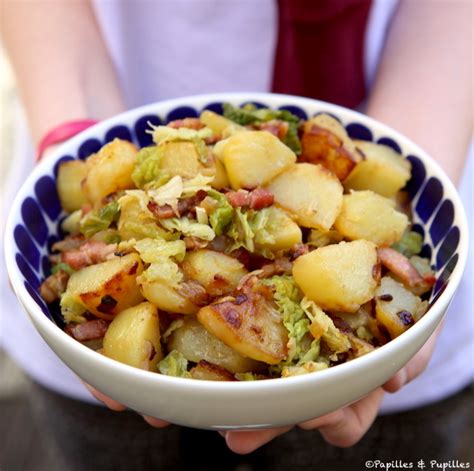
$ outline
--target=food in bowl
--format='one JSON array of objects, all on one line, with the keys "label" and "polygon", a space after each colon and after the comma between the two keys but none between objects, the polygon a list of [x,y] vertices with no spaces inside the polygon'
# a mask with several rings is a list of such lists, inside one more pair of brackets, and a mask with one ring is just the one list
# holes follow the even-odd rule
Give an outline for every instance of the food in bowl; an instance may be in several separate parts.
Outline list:
[{"label": "food in bowl", "polygon": [[59,303],[66,325],[65,329],[71,336],[109,357],[129,365],[167,375],[222,381],[250,380],[292,376],[313,372],[362,356],[400,335],[422,317],[428,307],[424,298],[436,281],[427,259],[419,257],[423,238],[411,228],[411,217],[403,189],[411,175],[410,163],[387,145],[352,140],[338,120],[324,113],[303,122],[289,111],[226,106],[222,116],[205,109],[198,118],[181,119],[150,129],[155,145],[138,150],[131,142],[115,139],[84,161],[70,161],[60,164],[57,186],[62,208],[69,214],[61,224],[67,236],[52,246],[52,274],[42,283],[41,294],[49,304]]}]

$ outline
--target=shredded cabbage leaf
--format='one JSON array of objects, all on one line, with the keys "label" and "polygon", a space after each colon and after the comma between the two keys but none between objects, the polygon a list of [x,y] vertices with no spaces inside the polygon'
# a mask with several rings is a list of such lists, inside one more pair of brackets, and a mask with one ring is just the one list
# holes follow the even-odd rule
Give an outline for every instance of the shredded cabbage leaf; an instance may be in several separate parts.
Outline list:
[{"label": "shredded cabbage leaf", "polygon": [[176,218],[164,219],[160,220],[160,224],[166,229],[172,232],[177,231],[181,233],[186,236],[193,236],[201,239],[206,241],[210,241],[214,239],[216,235],[212,228],[205,224],[201,224],[198,222],[187,217],[183,217],[181,218]]},{"label": "shredded cabbage leaf", "polygon": [[132,180],[138,188],[143,188],[148,184],[152,183],[156,186],[161,186],[169,180],[169,175],[160,168],[160,164],[162,157],[162,150],[157,146],[144,147],[137,153],[135,166],[132,175]]},{"label": "shredded cabbage leaf", "polygon": [[422,249],[423,242],[423,238],[418,232],[412,231],[406,231],[400,240],[391,246],[394,249],[409,258],[420,253]]},{"label": "shredded cabbage leaf", "polygon": [[70,214],[63,220],[61,224],[61,228],[66,232],[71,233],[78,233],[80,230],[80,223],[82,212],[80,209],[75,211]]},{"label": "shredded cabbage leaf", "polygon": [[51,270],[51,274],[55,274],[59,271],[63,271],[70,275],[71,275],[77,270],[74,270],[71,266],[66,263],[62,262],[60,262],[52,267]]},{"label": "shredded cabbage leaf", "polygon": [[174,176],[165,184],[158,188],[149,190],[148,194],[158,205],[162,206],[167,204],[171,206],[177,214],[177,207],[178,201],[181,196],[183,192],[183,182],[181,176]]},{"label": "shredded cabbage leaf", "polygon": [[176,261],[181,262],[184,258],[186,247],[184,241],[180,240],[172,241],[166,241],[163,239],[143,239],[136,242],[134,246],[139,253],[142,260],[150,265],[137,279],[138,283],[160,281],[169,286],[177,289],[183,278],[183,275]]},{"label": "shredded cabbage leaf", "polygon": [[214,178],[198,174],[198,175],[189,180],[185,180],[179,175],[173,177],[165,184],[157,188],[150,188],[147,192],[150,198],[154,200],[158,205],[162,206],[167,204],[171,206],[177,214],[177,205],[180,198],[190,197],[202,190],[207,192],[213,189],[209,184]]},{"label": "shredded cabbage leaf", "polygon": [[253,104],[248,104],[241,108],[237,108],[228,103],[223,105],[224,111],[224,117],[234,122],[243,126],[248,125],[256,125],[273,120],[277,119],[288,123],[288,130],[282,141],[297,154],[301,154],[301,143],[298,135],[299,117],[287,110],[274,110],[263,108],[258,109]]},{"label": "shredded cabbage leaf", "polygon": [[274,234],[278,231],[278,227],[275,227],[275,220],[272,216],[273,211],[275,211],[275,208],[265,208],[255,212],[250,223],[253,231],[255,235],[254,240],[255,244],[260,245],[271,245],[275,244],[275,238]]},{"label": "shredded cabbage leaf", "polygon": [[164,359],[159,362],[158,367],[159,372],[165,375],[179,377],[187,378],[191,378],[190,374],[187,370],[188,365],[188,361],[180,352],[176,350],[172,350]]},{"label": "shredded cabbage leaf", "polygon": [[209,218],[209,222],[215,233],[218,236],[222,235],[225,232],[232,220],[234,210],[232,206],[228,201],[225,195],[215,190],[208,191],[208,196],[214,199],[217,203],[217,207],[214,209]]},{"label": "shredded cabbage leaf", "polygon": [[254,238],[255,236],[252,226],[249,220],[253,215],[254,211],[249,211],[243,212],[240,207],[233,211],[232,221],[226,234],[233,239],[234,243],[230,250],[234,250],[243,247],[251,252],[255,252]]},{"label": "shredded cabbage leaf", "polygon": [[106,229],[114,222],[118,221],[120,214],[120,207],[118,202],[115,201],[97,210],[91,211],[82,218],[79,224],[80,232],[88,238],[92,237],[96,233]]},{"label": "shredded cabbage leaf", "polygon": [[311,332],[315,338],[320,334],[320,337],[335,354],[345,352],[349,350],[351,346],[350,339],[335,326],[333,320],[312,301],[305,297],[301,301],[300,305],[302,309],[311,321]]},{"label": "shredded cabbage leaf", "polygon": [[147,206],[149,201],[147,194],[142,190],[127,190],[124,195],[118,200],[121,210],[121,214],[118,223],[118,230],[121,237],[126,240],[131,239],[139,240],[145,238],[160,238],[168,240],[174,238],[174,236],[160,227],[158,225],[153,215],[149,210]]}]

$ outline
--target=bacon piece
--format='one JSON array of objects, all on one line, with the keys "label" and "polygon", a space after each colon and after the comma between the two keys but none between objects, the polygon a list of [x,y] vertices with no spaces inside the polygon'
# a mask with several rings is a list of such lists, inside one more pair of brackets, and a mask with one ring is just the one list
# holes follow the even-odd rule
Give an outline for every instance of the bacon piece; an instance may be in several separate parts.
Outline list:
[{"label": "bacon piece", "polygon": [[207,192],[203,190],[199,190],[195,195],[188,198],[179,199],[176,210],[175,212],[169,204],[162,205],[158,205],[155,201],[150,201],[147,206],[147,207],[154,216],[159,219],[167,219],[175,217],[180,217],[185,215],[190,212],[194,211],[196,206],[207,197]]},{"label": "bacon piece", "polygon": [[230,191],[224,194],[229,202],[234,208],[248,206],[250,202],[249,191],[240,189],[241,190],[235,191]]},{"label": "bacon piece", "polygon": [[172,207],[168,204],[163,205],[159,205],[154,201],[149,201],[147,205],[147,207],[154,216],[158,219],[167,219],[172,218],[177,216],[175,212]]},{"label": "bacon piece", "polygon": [[167,126],[175,129],[184,128],[182,127],[197,130],[204,128],[205,126],[201,121],[199,118],[183,118],[185,119],[180,119],[172,121],[167,124]]},{"label": "bacon piece", "polygon": [[[216,237],[211,241],[210,241],[207,247],[208,249],[223,253],[226,253],[227,249],[232,246],[233,242],[229,237],[224,235],[221,235]],[[233,257],[238,259],[238,256]],[[230,254],[228,254],[232,256],[234,255]]]},{"label": "bacon piece", "polygon": [[65,330],[70,335],[74,338],[79,341],[85,341],[97,339],[104,337],[110,323],[102,319],[96,319],[94,320],[90,320],[80,324],[68,325]]},{"label": "bacon piece", "polygon": [[62,240],[57,242],[52,245],[52,251],[56,251],[63,252],[70,250],[79,248],[85,241],[85,237],[81,234],[77,234],[73,235],[69,235]]},{"label": "bacon piece", "polygon": [[282,257],[275,259],[274,263],[263,265],[261,269],[261,274],[258,276],[262,278],[267,278],[276,275],[286,274],[291,273],[292,268],[292,264],[287,257]]},{"label": "bacon piece", "polygon": [[272,205],[274,201],[274,197],[272,193],[265,189],[258,188],[249,192],[248,190],[228,191],[225,195],[230,204],[235,208],[240,207],[249,207],[252,209],[259,210]]},{"label": "bacon piece", "polygon": [[70,250],[62,253],[61,260],[66,263],[74,269],[77,270],[87,266],[103,262],[115,257],[114,253],[117,248],[117,244],[107,244],[101,241],[89,240],[77,249]]},{"label": "bacon piece", "polygon": [[288,131],[289,127],[288,122],[280,120],[273,120],[262,123],[258,126],[260,130],[267,131],[274,135],[280,139],[284,139]]},{"label": "bacon piece", "polygon": [[274,197],[272,193],[265,189],[256,189],[250,192],[250,196],[249,203],[250,209],[259,210],[272,205],[274,201]]},{"label": "bacon piece", "polygon": [[61,294],[65,292],[67,284],[69,278],[69,274],[59,269],[55,274],[51,275],[44,280],[40,287],[40,294],[47,304],[52,304],[55,300],[60,299]]},{"label": "bacon piece", "polygon": [[189,280],[181,283],[178,293],[184,297],[188,299],[194,304],[198,306],[205,306],[210,303],[210,298],[205,288],[198,282],[194,280]]},{"label": "bacon piece", "polygon": [[310,249],[308,245],[306,244],[298,243],[293,246],[291,250],[291,260],[293,261],[300,256],[309,253]]},{"label": "bacon piece", "polygon": [[390,247],[377,248],[378,256],[383,266],[384,266],[401,280],[403,284],[409,288],[416,289],[419,294],[425,292],[431,288],[436,280],[434,276],[430,275],[423,277],[410,262],[409,259],[402,254],[391,248]]}]

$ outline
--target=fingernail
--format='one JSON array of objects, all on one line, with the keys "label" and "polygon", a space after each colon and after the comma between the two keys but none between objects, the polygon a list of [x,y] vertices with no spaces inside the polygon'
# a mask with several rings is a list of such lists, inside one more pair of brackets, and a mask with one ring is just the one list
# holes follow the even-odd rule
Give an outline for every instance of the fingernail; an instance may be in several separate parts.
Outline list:
[{"label": "fingernail", "polygon": [[227,431],[223,430],[219,430],[218,432],[225,440],[227,433]]}]

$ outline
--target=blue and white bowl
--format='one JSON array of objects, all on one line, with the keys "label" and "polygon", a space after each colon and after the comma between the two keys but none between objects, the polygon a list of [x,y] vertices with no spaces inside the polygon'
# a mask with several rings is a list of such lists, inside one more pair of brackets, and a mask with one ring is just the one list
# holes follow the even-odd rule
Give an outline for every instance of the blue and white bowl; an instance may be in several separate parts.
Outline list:
[{"label": "blue and white bowl", "polygon": [[[427,340],[441,320],[460,282],[467,255],[467,224],[463,208],[454,186],[438,165],[419,147],[396,131],[361,114],[341,107],[314,100],[284,95],[253,93],[223,93],[170,100],[138,108],[99,123],[66,142],[36,167],[19,192],[13,204],[7,224],[5,246],[7,267],[14,290],[38,331],[52,349],[77,374],[100,391],[142,413],[178,424],[203,428],[258,428],[298,423],[324,414],[355,401],[385,382],[411,358]],[[412,163],[412,177],[406,187],[411,199],[415,230],[423,236],[423,256],[430,258],[437,280],[429,300],[430,307],[426,315],[405,333],[368,355],[317,373],[294,377],[251,382],[213,382],[170,377],[133,368],[105,357],[87,348],[62,331],[61,314],[51,311],[39,295],[40,281],[49,275],[48,253],[52,244],[62,237],[60,222],[64,216],[58,198],[55,181],[60,162],[73,159],[84,159],[115,138],[129,139],[141,147],[151,144],[151,136],[145,132],[150,122],[156,125],[187,117],[197,117],[204,108],[220,112],[225,101],[237,106],[251,102],[258,106],[288,110],[305,119],[320,113],[330,113],[343,124],[351,137],[389,145]]]}]

